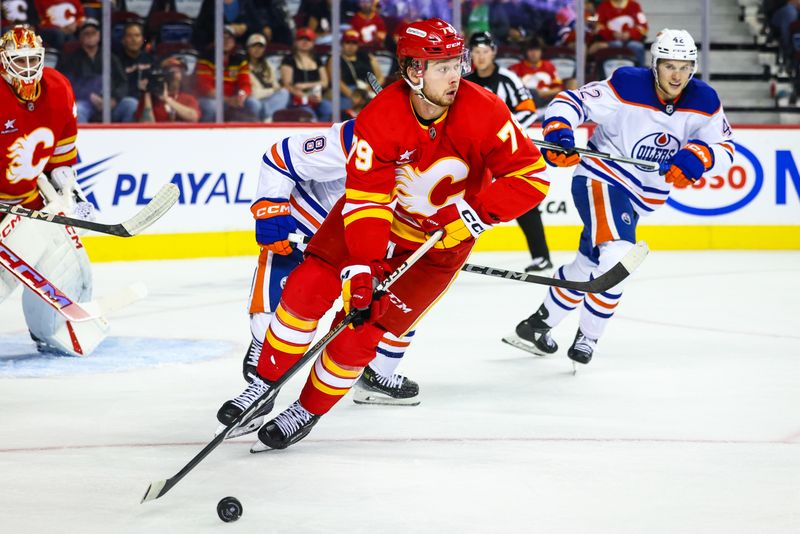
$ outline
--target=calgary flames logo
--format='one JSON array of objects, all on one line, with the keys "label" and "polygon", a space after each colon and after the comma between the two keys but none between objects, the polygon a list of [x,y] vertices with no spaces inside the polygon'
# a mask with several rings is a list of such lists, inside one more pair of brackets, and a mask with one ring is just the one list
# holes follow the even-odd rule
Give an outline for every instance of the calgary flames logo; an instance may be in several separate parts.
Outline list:
[{"label": "calgary flames logo", "polygon": [[425,170],[421,170],[408,164],[397,167],[395,171],[397,179],[396,189],[398,202],[408,213],[425,217],[431,215],[444,205],[448,204],[453,197],[463,197],[465,189],[465,181],[469,173],[469,168],[463,160],[453,157],[447,157],[438,160]]},{"label": "calgary flames logo", "polygon": [[26,136],[20,136],[12,143],[8,150],[9,163],[6,172],[6,178],[9,183],[13,184],[23,180],[32,180],[37,178],[43,171],[48,159],[40,150],[40,158],[35,160],[37,149],[42,144],[42,149],[46,150],[54,146],[54,133],[48,128],[40,127]]}]

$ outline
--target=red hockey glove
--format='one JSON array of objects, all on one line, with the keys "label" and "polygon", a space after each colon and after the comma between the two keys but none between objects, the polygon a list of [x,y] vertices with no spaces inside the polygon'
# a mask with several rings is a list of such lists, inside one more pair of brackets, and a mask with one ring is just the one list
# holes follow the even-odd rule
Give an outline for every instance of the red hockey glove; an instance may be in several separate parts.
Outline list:
[{"label": "red hockey glove", "polygon": [[[551,143],[557,144],[567,149],[574,148],[575,144],[573,131],[568,122],[561,117],[552,117],[543,123],[543,127],[544,140]],[[572,151],[566,151],[562,152],[544,149],[542,154],[546,161],[553,166],[560,167],[569,167],[577,165],[580,161],[580,155]]]},{"label": "red hockey glove", "polygon": [[296,222],[292,216],[288,200],[277,198],[261,198],[250,207],[256,221],[256,241],[268,250],[281,255],[288,255],[292,253],[292,248],[288,239],[288,235],[297,229]]},{"label": "red hockey glove", "polygon": [[373,261],[370,265],[358,264],[349,265],[343,268],[340,275],[342,282],[342,295],[345,313],[349,313],[353,309],[359,310],[350,325],[354,327],[359,326],[367,321],[374,322],[388,310],[389,301],[387,293],[378,294],[374,292],[375,287],[387,276],[390,271],[387,265],[381,261]]},{"label": "red hockey glove", "polygon": [[714,158],[711,148],[705,143],[699,140],[689,140],[685,146],[675,154],[672,158],[661,164],[660,173],[664,175],[666,183],[671,183],[677,187],[687,187],[702,176],[705,172],[713,166]]},{"label": "red hockey glove", "polygon": [[456,203],[442,207],[437,212],[421,221],[421,226],[425,232],[431,233],[444,228],[445,234],[440,242],[447,248],[451,248],[471,238],[476,238],[483,232],[493,226],[491,224],[484,222],[475,210],[463,199],[459,199]]}]

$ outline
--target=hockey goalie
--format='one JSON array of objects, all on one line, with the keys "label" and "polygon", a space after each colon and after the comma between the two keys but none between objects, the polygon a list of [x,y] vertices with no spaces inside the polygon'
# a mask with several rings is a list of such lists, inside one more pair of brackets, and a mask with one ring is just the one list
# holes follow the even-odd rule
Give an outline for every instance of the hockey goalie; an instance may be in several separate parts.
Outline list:
[{"label": "hockey goalie", "polygon": [[[76,139],[77,133],[75,101],[70,84],[58,71],[44,66],[44,50],[41,38],[26,26],[16,26],[4,33],[0,39],[0,125],[0,202],[84,219],[93,218],[93,206],[86,201],[79,187],[72,166],[77,159]],[[44,295],[59,291],[78,303],[91,300],[92,286],[91,269],[85,248],[74,228],[6,214],[0,221],[0,302],[6,299],[22,279],[42,289],[39,295],[27,287],[22,296],[23,313],[31,336],[40,352],[82,356],[90,354],[107,335],[108,323],[101,317],[79,322],[67,321]]]}]

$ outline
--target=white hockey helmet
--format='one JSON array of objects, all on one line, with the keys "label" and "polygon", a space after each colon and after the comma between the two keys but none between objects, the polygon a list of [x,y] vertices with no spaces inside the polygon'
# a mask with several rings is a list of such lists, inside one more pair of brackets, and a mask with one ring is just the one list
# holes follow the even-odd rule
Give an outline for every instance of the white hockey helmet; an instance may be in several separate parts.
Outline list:
[{"label": "white hockey helmet", "polygon": [[664,59],[686,61],[693,61],[693,67],[692,76],[696,73],[698,65],[697,58],[697,47],[691,35],[685,30],[674,30],[665,28],[659,32],[651,46],[652,66],[653,72],[657,77],[657,71],[656,69],[659,59]]}]

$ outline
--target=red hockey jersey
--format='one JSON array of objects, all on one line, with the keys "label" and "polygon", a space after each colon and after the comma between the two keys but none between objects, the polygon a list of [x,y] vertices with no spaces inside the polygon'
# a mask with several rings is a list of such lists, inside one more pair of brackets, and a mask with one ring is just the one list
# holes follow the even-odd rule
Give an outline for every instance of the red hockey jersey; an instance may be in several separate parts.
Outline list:
[{"label": "red hockey jersey", "polygon": [[41,20],[40,24],[40,28],[61,28],[73,25],[79,26],[84,20],[85,14],[82,2],[79,0],[36,0],[35,4]]},{"label": "red hockey jersey", "polygon": [[648,29],[648,23],[645,15],[640,5],[636,2],[631,0],[622,8],[615,7],[609,0],[603,2],[599,5],[597,10],[598,20],[598,33],[603,40],[610,41],[614,40],[614,32],[619,32],[628,31],[631,40],[642,40],[647,35]]},{"label": "red hockey jersey", "polygon": [[[405,82],[399,81],[386,88],[357,116],[351,150],[348,156],[345,202],[342,212],[348,249],[354,258],[365,262],[384,257],[389,239],[413,248],[427,239],[418,222],[462,197],[489,223],[512,220],[540,203],[548,191],[549,183],[544,171],[546,166],[538,150],[513,118],[506,105],[494,94],[473,83],[462,80],[454,103],[445,114],[427,127],[418,121],[411,105],[411,91]],[[441,241],[436,248],[445,248]]]},{"label": "red hockey jersey", "polygon": [[42,207],[36,182],[39,175],[56,167],[75,164],[77,157],[76,141],[77,131],[75,102],[70,84],[64,76],[52,68],[45,67],[40,85],[40,97],[30,104],[17,98],[11,86],[4,81],[0,82],[0,157],[0,203],[19,204],[36,209]]}]

